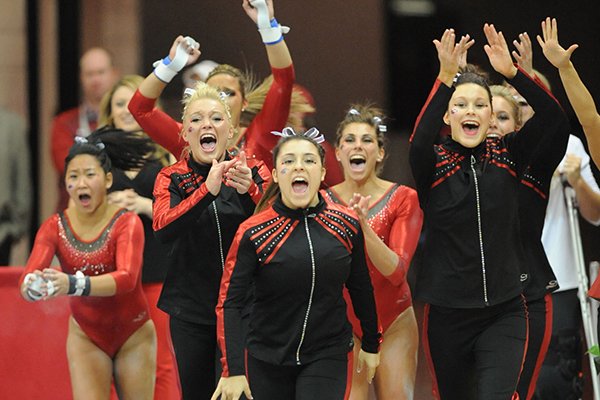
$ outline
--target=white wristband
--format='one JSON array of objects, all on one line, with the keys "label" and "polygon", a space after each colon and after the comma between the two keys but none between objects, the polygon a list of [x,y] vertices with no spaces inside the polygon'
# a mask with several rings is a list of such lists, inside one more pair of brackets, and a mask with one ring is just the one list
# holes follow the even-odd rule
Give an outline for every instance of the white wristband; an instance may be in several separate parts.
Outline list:
[{"label": "white wristband", "polygon": [[280,26],[275,18],[270,19],[269,15],[269,11],[265,0],[251,0],[251,4],[257,11],[257,24],[258,30],[262,38],[263,43],[269,45],[275,44],[283,40],[283,34],[289,32],[289,27]]},{"label": "white wristband", "polygon": [[86,287],[86,279],[84,274],[80,271],[76,271],[75,276],[76,277],[75,292],[72,294],[75,296],[81,296],[83,293]]},{"label": "white wristband", "polygon": [[154,73],[161,81],[168,83],[181,71],[186,64],[190,56],[188,48],[198,49],[200,44],[192,38],[188,36],[177,46],[175,56],[173,60],[171,60],[167,57],[161,61],[154,63],[155,68]]}]

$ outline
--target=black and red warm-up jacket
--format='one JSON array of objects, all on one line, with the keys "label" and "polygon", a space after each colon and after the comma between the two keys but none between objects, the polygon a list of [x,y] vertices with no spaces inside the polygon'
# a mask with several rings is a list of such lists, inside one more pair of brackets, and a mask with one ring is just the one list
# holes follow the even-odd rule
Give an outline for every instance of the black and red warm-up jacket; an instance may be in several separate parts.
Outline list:
[{"label": "black and red warm-up jacket", "polygon": [[[559,285],[547,257],[541,240],[552,177],[566,152],[571,127],[565,115],[554,130],[537,145],[528,165],[522,175],[519,193],[519,207],[522,238],[527,269],[523,272],[528,275],[523,293],[528,301],[537,300],[558,289]],[[538,84],[547,90],[543,83],[536,79]],[[529,120],[525,125],[529,124]]]},{"label": "black and red warm-up jacket", "polygon": [[[250,218],[240,226],[228,255],[217,306],[217,338],[222,352],[223,376],[244,375],[244,348],[256,358],[274,365],[302,365],[332,355],[347,355],[353,348],[352,328],[347,319],[346,306],[342,293],[344,285],[348,288],[356,314],[361,322],[362,332],[362,349],[371,353],[379,352],[380,335],[374,297],[365,255],[364,238],[357,218],[344,207],[327,203],[319,196],[319,204],[307,209],[291,209],[285,206],[279,197],[269,208]],[[247,291],[254,286],[254,296],[251,301],[248,332],[244,338],[241,312],[246,308]]]},{"label": "black and red warm-up jacket", "polygon": [[530,103],[536,112],[530,121],[516,134],[510,134],[502,138],[490,138],[473,148],[466,148],[449,137],[437,144],[445,113],[454,90],[437,80],[416,124],[411,141],[409,157],[421,207],[425,216],[422,266],[417,276],[415,295],[422,301],[441,306],[459,308],[477,308],[499,304],[517,296],[522,292],[527,276],[527,264],[524,257],[519,216],[519,193],[522,176],[540,140],[551,140],[557,127],[563,124],[564,114],[557,102],[520,69],[510,82]]},{"label": "black and red warm-up jacket", "polygon": [[161,241],[171,245],[172,264],[167,274],[158,305],[162,310],[173,316],[190,322],[204,324],[215,324],[215,310],[225,258],[239,225],[253,214],[256,205],[270,179],[270,174],[262,162],[248,159],[248,165],[251,169],[253,182],[246,194],[238,194],[237,190],[222,183],[218,196],[213,196],[207,189],[205,181],[211,166],[197,163],[189,156],[172,165],[164,168],[157,176],[154,188],[153,225],[156,237]]}]

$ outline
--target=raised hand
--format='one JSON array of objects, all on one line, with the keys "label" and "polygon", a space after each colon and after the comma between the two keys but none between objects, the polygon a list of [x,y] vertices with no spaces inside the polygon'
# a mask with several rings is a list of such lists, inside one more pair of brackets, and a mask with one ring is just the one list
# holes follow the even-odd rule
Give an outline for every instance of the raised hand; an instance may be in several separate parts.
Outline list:
[{"label": "raised hand", "polygon": [[235,188],[239,194],[243,194],[247,193],[252,182],[252,174],[251,169],[247,166],[247,162],[245,152],[241,150],[238,160],[233,160],[235,161],[225,172],[225,183],[229,186]]},{"label": "raised hand", "polygon": [[463,36],[457,44],[455,40],[456,37],[453,29],[446,29],[440,39],[432,40],[435,46],[438,54],[438,58],[440,62],[440,70],[438,76],[438,78],[447,85],[451,87],[452,81],[458,72],[461,58],[462,57],[466,58],[466,51],[473,45],[474,41],[470,39],[469,35]]},{"label": "raised hand", "polygon": [[557,20],[554,18],[550,19],[548,16],[541,24],[543,38],[537,35],[537,39],[547,60],[558,69],[570,66],[570,58],[573,52],[578,48],[578,44],[573,44],[566,50],[558,43],[558,35]]},{"label": "raised hand", "polygon": [[242,6],[247,15],[251,18],[254,23],[258,25],[259,9],[268,11],[268,15],[266,12],[264,16],[268,16],[268,21],[274,18],[274,9],[272,0],[242,0]]},{"label": "raised hand", "polygon": [[488,24],[486,23],[483,29],[488,43],[484,45],[484,49],[494,70],[501,74],[508,79],[512,78],[517,74],[517,69],[514,65],[505,39],[502,32],[497,32],[493,24]]},{"label": "raised hand", "polygon": [[519,66],[530,75],[534,74],[533,73],[533,56],[532,43],[530,38],[526,32],[519,34],[519,40],[514,40],[513,43],[517,50],[511,52],[514,58]]},{"label": "raised hand", "polygon": [[175,60],[177,53],[177,49],[180,44],[182,45],[182,49],[188,54],[187,59],[184,65],[185,66],[191,65],[197,61],[201,53],[200,49],[199,44],[189,37],[184,37],[180,34],[174,41],[169,51],[169,57],[171,60]]},{"label": "raised hand", "polygon": [[467,57],[468,49],[474,44],[474,40],[470,39],[470,35],[466,34],[468,35],[462,36],[460,42],[458,43],[462,43],[459,56],[459,68],[466,68],[467,64],[468,64]]}]

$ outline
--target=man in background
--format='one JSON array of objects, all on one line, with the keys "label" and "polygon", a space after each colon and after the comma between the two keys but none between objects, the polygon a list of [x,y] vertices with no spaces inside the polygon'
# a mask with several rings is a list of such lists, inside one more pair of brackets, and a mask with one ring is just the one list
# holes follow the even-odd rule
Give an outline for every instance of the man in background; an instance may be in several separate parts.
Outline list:
[{"label": "man in background", "polygon": [[58,176],[59,184],[59,199],[57,210],[62,210],[67,207],[68,197],[64,185],[64,161],[74,141],[75,136],[87,137],[97,126],[100,103],[103,96],[112,86],[116,81],[118,75],[113,63],[112,56],[105,48],[94,47],[87,50],[80,59],[80,78],[83,100],[79,106],[60,113],[53,119],[51,134],[51,150],[53,163]]}]

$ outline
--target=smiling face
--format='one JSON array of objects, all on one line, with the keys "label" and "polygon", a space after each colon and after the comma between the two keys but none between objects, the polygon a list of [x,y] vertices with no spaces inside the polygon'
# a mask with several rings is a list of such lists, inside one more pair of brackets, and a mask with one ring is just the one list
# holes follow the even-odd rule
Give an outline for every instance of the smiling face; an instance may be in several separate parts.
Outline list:
[{"label": "smiling face", "polygon": [[492,117],[492,108],[488,91],[483,87],[475,83],[463,83],[456,87],[449,104],[448,110],[444,116],[444,122],[450,126],[452,139],[459,143],[465,147],[470,148],[476,147],[485,139]]},{"label": "smiling face", "polygon": [[492,102],[495,117],[489,127],[488,131],[488,135],[496,135],[501,137],[509,133],[516,131],[518,127],[517,124],[517,117],[514,113],[514,110],[506,99],[498,95],[494,95]]},{"label": "smiling face", "polygon": [[301,209],[314,206],[318,203],[318,191],[321,183],[325,176],[325,170],[318,150],[315,144],[307,140],[299,139],[289,140],[280,146],[275,163],[275,167],[272,172],[274,181],[278,184],[280,189],[283,203],[288,207],[292,209]]},{"label": "smiling face", "polygon": [[114,92],[110,100],[110,105],[114,127],[127,131],[136,131],[141,129],[139,125],[128,109],[128,105],[134,94],[134,90],[126,86],[119,86]]},{"label": "smiling face", "polygon": [[192,156],[196,162],[204,164],[211,164],[213,159],[220,161],[224,158],[227,142],[233,131],[231,125],[229,118],[223,104],[217,100],[209,98],[200,98],[187,105],[183,121],[183,139],[189,144]]},{"label": "smiling face", "polygon": [[352,179],[356,181],[361,181],[371,177],[375,176],[377,164],[383,160],[384,154],[384,149],[379,146],[377,135],[375,128],[369,124],[357,122],[346,125],[342,131],[336,151],[336,156],[342,165],[346,179]]},{"label": "smiling face", "polygon": [[101,166],[99,161],[95,156],[88,154],[79,154],[70,161],[67,166],[65,176],[65,183],[68,193],[74,204],[77,211],[90,214],[97,210],[100,206],[106,202],[107,191],[112,184],[112,173],[106,173]]}]

